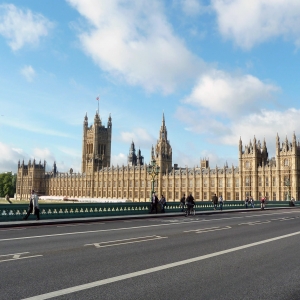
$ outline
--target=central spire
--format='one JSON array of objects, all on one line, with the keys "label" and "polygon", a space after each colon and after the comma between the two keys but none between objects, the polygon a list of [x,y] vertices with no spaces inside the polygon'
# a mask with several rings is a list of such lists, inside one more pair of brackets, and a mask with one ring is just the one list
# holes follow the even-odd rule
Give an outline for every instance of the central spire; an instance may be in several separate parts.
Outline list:
[{"label": "central spire", "polygon": [[167,140],[167,130],[165,124],[165,119],[164,114],[163,112],[162,119],[162,123],[160,131],[160,140]]},{"label": "central spire", "polygon": [[155,155],[155,159],[162,173],[166,172],[166,170],[171,170],[172,168],[172,149],[168,140],[167,135],[167,130],[165,122],[165,117],[163,112],[162,117],[162,122],[159,134],[159,138],[155,147],[155,153],[154,152],[154,148],[152,148],[152,157]]}]

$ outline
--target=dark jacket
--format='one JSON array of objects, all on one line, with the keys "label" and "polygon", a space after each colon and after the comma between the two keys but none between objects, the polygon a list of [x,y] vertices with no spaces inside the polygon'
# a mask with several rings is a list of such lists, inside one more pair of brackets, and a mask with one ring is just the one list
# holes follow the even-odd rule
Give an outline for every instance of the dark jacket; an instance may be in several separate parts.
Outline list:
[{"label": "dark jacket", "polygon": [[212,202],[215,204],[218,204],[218,198],[215,194],[212,198]]},{"label": "dark jacket", "polygon": [[155,199],[153,203],[153,197],[152,195],[151,201],[153,204],[157,204],[158,202],[159,201],[157,196],[155,194]]},{"label": "dark jacket", "polygon": [[189,204],[195,204],[194,199],[195,198],[191,195],[189,195],[186,199],[186,203]]}]

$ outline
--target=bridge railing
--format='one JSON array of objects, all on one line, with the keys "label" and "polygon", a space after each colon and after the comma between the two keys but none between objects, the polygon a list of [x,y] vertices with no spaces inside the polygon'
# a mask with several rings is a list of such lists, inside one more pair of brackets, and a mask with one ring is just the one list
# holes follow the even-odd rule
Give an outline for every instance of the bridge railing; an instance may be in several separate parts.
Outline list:
[{"label": "bridge railing", "polygon": [[[40,219],[54,219],[73,218],[94,217],[109,216],[132,215],[137,215],[148,214],[150,210],[150,202],[134,202],[128,203],[66,203],[40,204]],[[23,216],[27,213],[28,204],[0,204],[0,222],[22,220]],[[244,201],[224,201],[223,210],[241,209],[245,208]],[[207,211],[215,209],[211,201],[198,201],[196,204],[196,211]],[[168,202],[164,212],[169,213],[180,212],[181,210],[180,202]],[[289,207],[289,202],[287,201],[268,201],[265,207]],[[255,208],[260,208],[260,202],[255,200]],[[35,216],[31,214],[27,220],[34,219]],[[296,202],[296,206],[300,206],[300,202]]]}]

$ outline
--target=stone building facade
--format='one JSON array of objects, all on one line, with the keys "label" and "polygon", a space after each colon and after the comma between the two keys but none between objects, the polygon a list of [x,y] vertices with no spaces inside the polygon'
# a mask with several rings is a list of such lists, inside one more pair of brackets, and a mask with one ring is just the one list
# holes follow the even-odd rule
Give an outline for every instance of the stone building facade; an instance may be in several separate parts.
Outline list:
[{"label": "stone building facade", "polygon": [[[239,165],[230,167],[226,164],[222,167],[210,168],[208,159],[200,159],[200,167],[182,168],[172,164],[172,150],[170,142],[167,138],[167,131],[164,114],[157,142],[151,151],[151,158],[161,168],[155,181],[155,189],[158,195],[164,194],[168,201],[177,201],[185,194],[192,193],[197,201],[209,201],[213,194],[222,195],[225,200],[238,200],[243,199],[247,196],[251,196],[256,200],[264,196],[271,200],[286,200],[288,195],[300,200],[300,182],[299,178],[300,170],[300,146],[294,133],[290,143],[287,138],[281,144],[278,134],[276,138],[276,156],[269,159],[265,139],[262,143],[254,138],[247,145],[243,146],[242,140],[239,141]],[[136,156],[134,142],[130,148],[127,166],[111,166],[111,153],[112,119],[109,115],[107,126],[103,126],[99,114],[96,113],[93,124],[89,126],[87,114],[84,118],[82,150],[82,166],[81,173],[74,173],[72,169],[67,173],[58,172],[55,161],[51,172],[46,172],[46,162],[29,161],[28,164],[18,162],[17,183],[17,199],[28,199],[31,189],[35,190],[41,195],[47,195],[73,197],[77,198],[84,197],[127,199],[135,201],[148,201],[151,191],[151,178],[147,170],[148,165],[144,163],[140,150]]]}]

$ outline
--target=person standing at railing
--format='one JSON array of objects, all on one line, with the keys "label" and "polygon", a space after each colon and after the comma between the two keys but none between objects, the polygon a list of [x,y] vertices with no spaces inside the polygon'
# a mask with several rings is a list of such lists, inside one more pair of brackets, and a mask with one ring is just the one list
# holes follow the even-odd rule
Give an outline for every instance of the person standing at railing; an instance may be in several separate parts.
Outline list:
[{"label": "person standing at railing", "polygon": [[164,213],[165,213],[166,200],[164,196],[165,195],[161,195],[161,198],[159,202],[160,202],[161,206],[161,212]]},{"label": "person standing at railing", "polygon": [[220,195],[219,200],[220,209],[222,212],[223,204],[223,199],[222,195]]},{"label": "person standing at railing", "polygon": [[218,205],[218,198],[215,193],[213,197],[212,196],[212,201],[214,206],[214,210],[216,210]]},{"label": "person standing at railing", "polygon": [[185,194],[183,194],[183,196],[180,201],[181,209],[182,213],[184,210],[186,199]]},{"label": "person standing at railing", "polygon": [[152,194],[151,203],[151,209],[150,213],[152,213],[155,209],[155,213],[157,213],[157,210],[158,198],[155,193]]},{"label": "person standing at railing", "polygon": [[265,208],[266,198],[267,197],[262,197],[261,200],[261,209],[263,210]]},{"label": "person standing at railing", "polygon": [[248,195],[245,200],[245,208],[248,208],[249,199]]},{"label": "person standing at railing", "polygon": [[29,216],[31,213],[35,214],[37,218],[35,219],[39,220],[40,219],[39,210],[38,197],[34,190],[33,189],[30,198],[30,202],[28,208],[27,213],[23,218],[23,220],[27,220]]},{"label": "person standing at railing", "polygon": [[186,214],[185,216],[189,216],[187,215],[191,214],[191,210],[194,208],[195,204],[194,198],[191,193],[190,193],[188,197],[186,199]]}]

